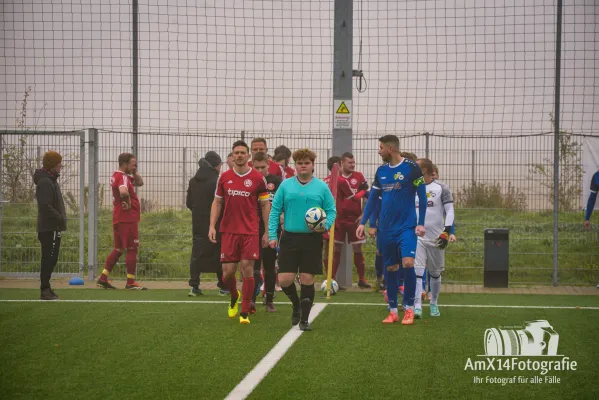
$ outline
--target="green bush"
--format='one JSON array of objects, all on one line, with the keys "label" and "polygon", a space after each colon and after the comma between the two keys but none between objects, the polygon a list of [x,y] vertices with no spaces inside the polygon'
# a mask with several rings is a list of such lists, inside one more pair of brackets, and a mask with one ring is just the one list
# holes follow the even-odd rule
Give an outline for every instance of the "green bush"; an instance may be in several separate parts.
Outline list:
[{"label": "green bush", "polygon": [[525,209],[527,205],[527,197],[521,190],[516,188],[509,181],[506,188],[503,191],[500,183],[489,184],[485,183],[480,183],[475,181],[463,186],[455,195],[456,207],[473,209],[478,208],[503,209],[516,210],[520,211]]}]

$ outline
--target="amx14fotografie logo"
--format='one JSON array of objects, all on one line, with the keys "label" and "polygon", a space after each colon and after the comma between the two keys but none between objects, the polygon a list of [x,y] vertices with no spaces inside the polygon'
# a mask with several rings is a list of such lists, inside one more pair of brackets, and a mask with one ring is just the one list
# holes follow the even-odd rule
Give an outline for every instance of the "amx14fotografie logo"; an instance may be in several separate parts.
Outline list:
[{"label": "amx14fotografie logo", "polygon": [[490,372],[507,371],[540,373],[542,376],[532,376],[497,377],[491,375],[474,377],[474,383],[498,383],[504,385],[510,383],[560,383],[560,378],[556,376],[547,376],[548,372],[559,371],[575,371],[578,367],[576,362],[565,356],[558,354],[559,335],[546,320],[527,321],[523,326],[517,326],[487,329],[484,333],[484,343],[485,355],[478,355],[476,359],[468,358],[464,371],[481,371]]}]

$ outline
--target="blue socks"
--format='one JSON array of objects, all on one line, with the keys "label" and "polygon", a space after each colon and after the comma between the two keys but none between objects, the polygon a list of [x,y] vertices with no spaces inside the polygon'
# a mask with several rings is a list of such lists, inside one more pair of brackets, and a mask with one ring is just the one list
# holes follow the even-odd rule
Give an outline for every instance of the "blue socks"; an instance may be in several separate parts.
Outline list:
[{"label": "blue socks", "polygon": [[400,264],[400,267],[398,271],[398,286],[403,286],[404,284],[404,280],[405,278],[403,268]]},{"label": "blue socks", "polygon": [[[387,282],[387,295],[389,303],[389,309],[398,309],[398,271],[387,271],[386,284]],[[415,273],[414,278],[415,280]]]},{"label": "blue socks", "polygon": [[414,267],[410,268],[402,268],[404,271],[404,299],[403,304],[404,302],[407,306],[414,307],[414,302],[416,287],[416,273]]},{"label": "blue socks", "polygon": [[376,275],[377,279],[380,279],[383,275],[383,269],[382,260],[382,256],[378,255],[376,255],[375,261],[375,265]]}]

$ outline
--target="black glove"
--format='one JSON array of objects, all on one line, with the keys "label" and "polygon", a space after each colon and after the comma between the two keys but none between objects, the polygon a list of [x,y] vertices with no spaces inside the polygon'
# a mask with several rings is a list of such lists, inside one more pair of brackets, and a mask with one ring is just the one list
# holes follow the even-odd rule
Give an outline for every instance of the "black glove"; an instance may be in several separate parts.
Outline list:
[{"label": "black glove", "polygon": [[368,190],[369,186],[367,182],[364,182],[360,184],[358,188],[358,191],[365,190],[365,191]]},{"label": "black glove", "polygon": [[439,249],[444,249],[446,248],[448,244],[448,240],[449,236],[447,233],[448,232],[442,232],[441,234],[436,241],[437,247],[441,248]]}]

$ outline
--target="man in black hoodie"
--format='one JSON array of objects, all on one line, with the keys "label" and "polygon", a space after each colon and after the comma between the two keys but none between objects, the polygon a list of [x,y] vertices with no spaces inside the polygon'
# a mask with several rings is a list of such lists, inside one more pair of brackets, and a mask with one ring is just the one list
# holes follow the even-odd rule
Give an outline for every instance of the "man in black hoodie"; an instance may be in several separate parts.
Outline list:
[{"label": "man in black hoodie", "polygon": [[[218,280],[219,294],[224,295],[228,294],[222,282],[222,267],[220,261],[220,234],[217,233],[217,243],[212,243],[208,237],[211,208],[222,164],[221,158],[215,151],[210,151],[198,162],[199,168],[194,177],[190,180],[187,192],[186,205],[192,212],[193,243],[190,267],[190,278],[189,283],[191,289],[188,295],[192,298],[203,293],[200,289],[200,273],[212,272],[217,274]],[[219,221],[216,226],[218,231]]]},{"label": "man in black hoodie", "polygon": [[43,168],[35,171],[33,178],[36,185],[36,197],[38,205],[37,232],[41,246],[41,269],[40,273],[41,289],[40,300],[58,300],[59,298],[51,288],[50,283],[51,275],[58,261],[61,239],[61,232],[65,231],[67,222],[66,212],[61,191],[57,181],[62,167],[62,156],[54,151],[47,151],[43,157]]}]

